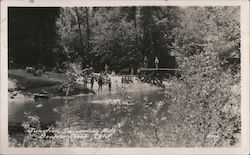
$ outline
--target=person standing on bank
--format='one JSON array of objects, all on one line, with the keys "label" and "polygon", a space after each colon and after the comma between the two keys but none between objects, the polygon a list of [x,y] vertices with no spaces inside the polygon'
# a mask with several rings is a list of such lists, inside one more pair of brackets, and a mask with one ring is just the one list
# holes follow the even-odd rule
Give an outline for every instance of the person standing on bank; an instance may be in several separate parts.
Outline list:
[{"label": "person standing on bank", "polygon": [[158,68],[159,61],[158,57],[155,57],[155,66],[157,70]]},{"label": "person standing on bank", "polygon": [[109,67],[106,63],[104,69],[105,67],[105,75],[107,75],[109,70]]},{"label": "person standing on bank", "polygon": [[144,68],[147,68],[148,66],[148,60],[146,55],[144,58]]}]

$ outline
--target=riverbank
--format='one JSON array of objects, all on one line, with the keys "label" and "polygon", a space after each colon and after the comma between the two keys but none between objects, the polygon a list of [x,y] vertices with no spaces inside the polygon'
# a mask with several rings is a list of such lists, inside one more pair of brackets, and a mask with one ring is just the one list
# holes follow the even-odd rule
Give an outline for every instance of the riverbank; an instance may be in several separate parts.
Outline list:
[{"label": "riverbank", "polygon": [[61,75],[56,73],[51,72],[47,72],[43,74],[40,76],[34,76],[33,74],[29,73],[28,74],[25,70],[19,69],[15,69],[17,70],[8,70],[8,77],[9,81],[8,86],[8,90],[11,91],[17,90],[30,91],[35,88],[48,87],[53,86],[60,85],[65,78]]},{"label": "riverbank", "polygon": [[[42,96],[48,96],[48,98],[55,98],[63,95],[60,89],[63,82],[67,80],[65,75],[54,72],[46,72],[40,76],[36,76],[21,69],[17,69],[13,70],[8,70],[8,84],[9,100],[27,100],[34,99],[36,93]],[[111,88],[107,85],[103,85],[102,90],[99,90],[99,87],[96,81],[94,83],[92,89],[90,83],[87,84],[87,88],[83,86],[83,83],[76,83],[73,90],[70,92],[69,96],[83,96],[91,94],[104,95],[109,93],[113,93],[122,92],[122,90],[126,90],[126,92],[132,92],[140,90],[149,89],[159,89],[159,87],[145,83],[144,83],[139,80],[137,80],[136,76],[132,76],[133,83],[129,84],[123,83],[120,75],[116,76],[110,76],[111,82]],[[164,85],[167,86],[171,84],[169,81],[163,81]]]},{"label": "riverbank", "polygon": [[[24,70],[20,69],[17,69],[13,70],[8,70],[8,85],[9,99],[33,99],[35,95],[40,94],[44,94],[49,97],[54,97],[62,95],[62,92],[60,92],[60,87],[63,82],[67,80],[65,75],[53,72],[46,72],[40,76],[36,76],[32,75],[34,74],[28,73]],[[87,88],[85,88],[80,84],[76,84],[74,89],[70,95],[77,95],[83,93],[83,94],[94,93],[93,91]]]}]

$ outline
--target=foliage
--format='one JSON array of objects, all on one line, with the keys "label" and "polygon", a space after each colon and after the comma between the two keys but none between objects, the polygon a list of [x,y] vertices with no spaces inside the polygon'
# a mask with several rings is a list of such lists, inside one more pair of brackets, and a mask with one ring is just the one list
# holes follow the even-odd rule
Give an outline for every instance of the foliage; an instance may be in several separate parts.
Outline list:
[{"label": "foliage", "polygon": [[[89,73],[85,72],[82,71],[81,63],[79,61],[78,63],[74,62],[75,63],[69,63],[67,66],[67,70],[65,74],[65,78],[66,77],[62,84],[60,86],[58,91],[60,95],[65,95],[66,97],[83,93],[84,94],[92,93],[96,94],[95,93],[94,91],[87,88],[87,84]],[[93,70],[89,71],[92,72],[92,71]],[[82,83],[84,84],[81,84]]]},{"label": "foliage", "polygon": [[[99,71],[103,70],[105,64],[109,65],[111,70],[119,72],[123,69],[134,68],[134,70],[139,67],[143,60],[144,55],[149,57],[149,66],[154,66],[154,56],[160,56],[160,67],[165,67],[172,68],[177,67],[176,60],[170,55],[177,56],[188,56],[202,52],[208,41],[214,45],[214,50],[220,53],[220,59],[222,60],[228,57],[240,57],[240,17],[239,7],[232,7],[228,6],[222,7],[174,7],[170,6],[166,7],[142,7],[134,6],[132,7],[84,7],[52,8],[28,8],[23,9],[9,8],[9,31],[9,44],[9,56],[10,68],[13,64],[19,67],[23,67],[28,65],[35,66],[41,64],[47,67],[60,66],[61,64],[71,62],[81,61],[84,68],[88,65],[93,66],[95,70]],[[22,21],[36,21],[32,23]]]},{"label": "foliage", "polygon": [[181,26],[174,32],[178,34],[175,39],[173,43],[174,48],[172,49],[172,53],[177,56],[183,57],[187,57],[191,55],[198,54],[204,51],[204,47],[206,47],[208,43],[213,45],[214,51],[219,53],[219,55],[221,62],[228,57],[240,57],[240,14],[239,7],[189,7],[184,9],[183,8],[180,18],[181,22]]},{"label": "foliage", "polygon": [[168,111],[176,123],[174,131],[180,133],[188,133],[183,135],[178,134],[175,144],[193,146],[227,146],[234,145],[240,141],[240,95],[233,90],[234,87],[239,87],[240,79],[240,73],[232,74],[233,67],[222,68],[226,58],[230,56],[239,56],[240,52],[238,47],[240,47],[239,34],[239,8],[235,7],[222,7],[192,8],[184,9],[187,15],[183,17],[183,28],[178,31],[181,37],[175,40],[175,47],[173,51],[179,56],[177,60],[179,65],[182,69],[181,76],[181,81],[178,80],[178,84],[169,88],[166,95],[167,99],[169,100]]},{"label": "foliage", "polygon": [[73,61],[80,56],[83,66],[91,65],[98,71],[103,70],[104,65],[108,63],[112,71],[120,72],[123,69],[134,68],[138,68],[140,63],[142,63],[144,55],[149,57],[150,66],[154,65],[153,57],[157,56],[161,56],[162,59],[169,59],[169,61],[162,61],[161,66],[175,67],[175,61],[171,57],[169,53],[174,36],[170,34],[176,25],[178,25],[178,8],[174,7],[168,7],[169,9],[161,7],[102,7],[94,8],[60,8],[60,15],[56,22],[57,26],[59,39],[58,41],[66,55],[69,55],[68,58]]},{"label": "foliage", "polygon": [[52,51],[56,44],[56,40],[55,21],[57,17],[59,8],[36,8],[32,7],[28,8],[14,7],[10,7],[8,10],[8,40],[9,67],[13,67],[17,68],[29,66],[38,66],[39,64],[48,67],[53,67],[55,64],[55,55]]},{"label": "foliage", "polygon": [[12,147],[45,147],[60,146],[62,142],[59,140],[51,137],[55,136],[54,132],[53,132],[55,129],[54,125],[53,127],[52,125],[45,129],[41,127],[41,123],[38,116],[34,115],[33,115],[30,113],[24,113],[26,119],[27,120],[23,121],[22,126],[24,129],[24,133],[23,142],[21,143],[19,142],[14,138],[9,137],[9,142],[10,140],[9,146]]},{"label": "foliage", "polygon": [[[196,146],[206,147],[213,146],[230,146],[240,142],[240,138],[239,136],[241,127],[240,122],[240,96],[238,92],[233,91],[233,87],[240,87],[240,74],[232,75],[230,70],[224,72],[220,65],[219,53],[215,52],[211,46],[207,46],[201,54],[194,55],[187,58],[182,65],[183,70],[181,80],[174,80],[179,83],[176,85],[172,85],[166,92],[167,103],[166,104],[169,115],[173,121],[174,129],[172,135],[178,135],[175,140],[174,144],[181,146],[185,145],[193,147]],[[173,134],[177,132],[178,134]]]},{"label": "foliage", "polygon": [[[227,66],[225,69],[223,66],[226,62],[227,57],[240,55],[239,47],[240,47],[239,35],[240,37],[239,7],[189,7],[183,10],[183,14],[181,20],[182,29],[177,29],[178,36],[175,40],[172,52],[178,57],[177,61],[181,71],[181,79],[173,79],[177,85],[173,85],[166,90],[166,98],[167,102],[164,106],[173,125],[169,134],[173,142],[174,146],[187,146],[191,147],[198,146],[204,147],[217,146],[234,146],[240,144],[240,134],[241,130],[240,115],[240,94],[233,90],[235,89],[240,90],[240,76],[239,69],[236,73],[231,71],[237,66]],[[167,115],[163,110],[160,114]]]}]

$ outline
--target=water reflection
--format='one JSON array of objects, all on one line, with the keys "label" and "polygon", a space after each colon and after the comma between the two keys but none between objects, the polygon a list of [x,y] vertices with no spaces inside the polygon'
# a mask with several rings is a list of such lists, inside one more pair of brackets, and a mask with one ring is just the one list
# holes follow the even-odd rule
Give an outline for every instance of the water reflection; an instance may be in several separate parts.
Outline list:
[{"label": "water reflection", "polygon": [[101,130],[105,128],[112,129],[110,128],[119,127],[119,134],[114,135],[112,140],[109,141],[109,145],[106,141],[105,146],[135,146],[137,142],[134,135],[139,128],[142,128],[151,135],[153,130],[148,127],[148,121],[143,114],[148,113],[148,108],[142,108],[142,104],[149,103],[153,104],[163,99],[164,96],[161,89],[142,89],[136,91],[126,92],[126,95],[121,91],[112,92],[95,95],[82,96],[78,96],[71,98],[66,102],[65,98],[61,98],[37,101],[32,100],[9,102],[9,134],[13,137],[18,134],[23,132],[21,126],[22,121],[24,121],[24,112],[30,112],[39,117],[43,128],[56,122],[61,129],[66,128],[70,128],[78,130]]}]

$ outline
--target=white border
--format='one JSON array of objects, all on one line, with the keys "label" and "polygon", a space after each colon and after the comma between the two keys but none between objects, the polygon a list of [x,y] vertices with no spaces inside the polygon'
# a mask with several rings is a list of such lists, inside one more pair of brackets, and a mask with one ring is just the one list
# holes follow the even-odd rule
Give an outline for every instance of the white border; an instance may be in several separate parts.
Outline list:
[{"label": "white border", "polygon": [[[1,76],[0,103],[0,122],[0,154],[229,154],[227,155],[236,154],[249,154],[249,103],[249,38],[249,1],[245,0],[205,0],[207,1],[190,0],[186,1],[182,0],[159,0],[153,1],[141,0],[108,0],[104,1],[98,0],[47,0],[34,0],[34,2],[26,0],[4,0],[0,1],[1,9],[1,51],[0,60],[1,66],[0,70]],[[7,67],[8,63],[7,42],[7,8],[8,6],[51,7],[63,7],[70,6],[68,7],[79,6],[133,6],[131,5],[142,6],[217,6],[234,6],[236,5],[241,7],[241,80],[241,116],[242,124],[241,147],[231,148],[8,148],[8,94],[7,90],[8,86],[8,71]]]}]

